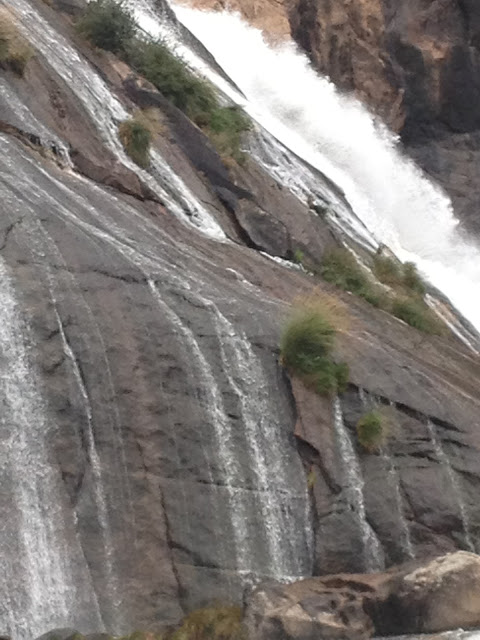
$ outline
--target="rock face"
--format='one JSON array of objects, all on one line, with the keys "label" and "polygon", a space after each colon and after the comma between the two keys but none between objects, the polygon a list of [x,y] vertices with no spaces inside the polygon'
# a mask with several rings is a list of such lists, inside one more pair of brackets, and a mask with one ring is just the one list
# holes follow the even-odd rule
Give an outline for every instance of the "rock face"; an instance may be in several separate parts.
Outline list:
[{"label": "rock face", "polygon": [[[278,361],[280,333],[290,304],[297,296],[334,291],[324,283],[261,254],[257,248],[285,257],[298,246],[314,264],[337,240],[328,223],[251,159],[229,173],[203,134],[147,85],[131,84],[118,62],[79,43],[70,22],[40,0],[12,0],[39,49],[22,79],[2,74],[0,156],[0,231],[1,443],[2,576],[0,596],[13,610],[1,614],[5,629],[14,620],[13,636],[24,640],[56,627],[122,633],[138,628],[161,628],[180,619],[184,611],[221,599],[240,601],[246,584],[254,580],[292,578],[343,571],[363,571],[374,561],[384,565],[449,550],[478,548],[480,533],[479,359],[453,336],[429,338],[350,295],[339,294],[352,321],[339,336],[336,355],[350,365],[352,383],[340,399],[320,399],[288,379]],[[164,126],[153,142],[157,157],[148,174],[139,171],[123,154],[115,135],[118,122],[145,104],[156,108]],[[367,407],[375,403],[391,406],[391,437],[382,455],[365,454],[355,442],[355,424]],[[53,142],[72,154],[82,172],[53,162],[47,152]],[[341,619],[327,620],[323,600],[314,624],[343,633]],[[362,634],[366,623],[354,599],[351,614]],[[372,558],[365,538],[377,541],[377,556]],[[199,231],[223,230],[221,241]],[[364,485],[352,484],[352,468]],[[319,191],[329,191],[319,173]]]},{"label": "rock face", "polygon": [[324,578],[315,578],[288,585],[267,585],[254,591],[247,604],[246,618],[251,637],[255,640],[333,638],[365,639],[372,635],[417,634],[440,632],[456,628],[471,629],[480,625],[480,557],[470,553],[458,552],[437,558],[422,566],[396,569],[384,574],[328,576]]}]

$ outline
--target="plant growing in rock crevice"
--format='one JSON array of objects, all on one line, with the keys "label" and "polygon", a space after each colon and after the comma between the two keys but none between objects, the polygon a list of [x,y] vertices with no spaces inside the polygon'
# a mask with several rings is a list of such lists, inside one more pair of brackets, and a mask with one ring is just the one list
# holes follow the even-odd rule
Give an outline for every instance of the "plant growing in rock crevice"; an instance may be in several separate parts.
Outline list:
[{"label": "plant growing in rock crevice", "polygon": [[348,383],[349,371],[346,363],[338,363],[333,360],[332,353],[336,331],[328,317],[328,311],[320,304],[310,303],[301,306],[293,315],[285,329],[281,341],[281,360],[283,364],[291,374],[301,379],[304,384],[318,393],[324,395],[343,391]]},{"label": "plant growing in rock crevice", "polygon": [[371,410],[360,418],[357,424],[356,429],[358,441],[365,450],[371,453],[377,451],[384,443],[388,434],[388,423],[386,417],[379,410]]},{"label": "plant growing in rock crevice", "polygon": [[119,127],[119,137],[123,145],[126,152],[136,164],[143,168],[149,167],[149,154],[152,136],[150,130],[141,122],[138,119],[132,118],[121,123]]}]

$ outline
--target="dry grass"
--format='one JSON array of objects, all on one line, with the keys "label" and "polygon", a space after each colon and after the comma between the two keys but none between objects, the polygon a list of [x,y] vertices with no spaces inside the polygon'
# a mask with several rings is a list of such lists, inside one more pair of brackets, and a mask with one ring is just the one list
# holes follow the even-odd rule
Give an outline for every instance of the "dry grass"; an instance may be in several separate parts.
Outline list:
[{"label": "dry grass", "polygon": [[20,33],[11,14],[5,9],[0,9],[0,66],[5,69],[13,72],[19,76],[23,76],[27,63],[33,55],[33,50]]},{"label": "dry grass", "polygon": [[316,288],[308,295],[300,296],[294,299],[293,304],[293,309],[308,309],[320,313],[335,329],[337,333],[347,333],[351,326],[351,315],[347,306],[339,297]]}]

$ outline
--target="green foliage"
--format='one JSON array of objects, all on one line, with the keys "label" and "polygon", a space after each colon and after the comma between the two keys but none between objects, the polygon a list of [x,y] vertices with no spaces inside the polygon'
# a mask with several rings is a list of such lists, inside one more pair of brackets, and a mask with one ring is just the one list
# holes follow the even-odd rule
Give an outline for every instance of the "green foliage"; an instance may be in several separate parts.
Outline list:
[{"label": "green foliage", "polygon": [[401,283],[402,277],[401,268],[401,264],[397,261],[390,257],[377,253],[373,259],[373,272],[379,281],[390,286],[397,286]]},{"label": "green foliage", "polygon": [[131,13],[124,7],[122,2],[114,0],[92,0],[88,4],[84,14],[77,25],[79,33],[97,47],[118,54],[124,55],[137,31],[137,26]]},{"label": "green foliage", "polygon": [[244,160],[245,156],[240,150],[243,133],[250,129],[251,122],[240,108],[236,107],[218,107],[211,112],[208,122],[207,129],[207,133],[219,152],[221,156],[234,158],[240,165]]},{"label": "green foliage", "polygon": [[155,42],[147,42],[136,40],[131,43],[127,53],[128,62],[148,80],[168,99],[199,125],[205,125],[209,120],[209,114],[217,107],[217,101],[212,86],[198,78],[186,67],[185,63],[171,53],[165,44],[159,41]]},{"label": "green foliage", "polygon": [[375,306],[381,306],[381,294],[358,263],[355,258],[349,250],[342,248],[338,248],[330,251],[325,255],[320,272],[323,278],[327,281],[344,290],[355,294],[363,298]]},{"label": "green foliage", "polygon": [[137,119],[123,121],[119,127],[119,137],[124,147],[126,152],[136,164],[143,168],[149,167],[149,153],[151,141],[151,132],[144,124]]},{"label": "green foliage", "polygon": [[426,288],[424,283],[421,277],[418,273],[416,266],[412,262],[408,262],[403,265],[403,276],[402,281],[404,286],[409,290],[421,296],[423,296],[426,292]]},{"label": "green foliage", "polygon": [[32,49],[20,34],[17,28],[6,11],[0,9],[0,67],[12,71],[19,76],[23,76],[26,66],[33,54]]},{"label": "green foliage", "polygon": [[303,264],[304,256],[304,252],[298,248],[294,250],[292,260],[297,264]]},{"label": "green foliage", "polygon": [[247,640],[247,636],[246,629],[243,623],[243,612],[241,607],[231,606],[214,606],[195,610],[190,613],[183,619],[179,628],[170,636],[170,640]]},{"label": "green foliage", "polygon": [[244,154],[240,151],[242,135],[251,127],[251,121],[239,107],[220,107],[214,89],[208,82],[197,77],[192,73],[183,61],[170,52],[167,46],[161,41],[150,42],[137,37],[138,28],[131,13],[124,8],[122,1],[110,0],[92,0],[88,5],[83,16],[77,26],[80,33],[94,45],[119,55],[139,73],[152,83],[163,95],[180,109],[208,135],[222,157],[241,163],[244,159]]},{"label": "green foliage", "polygon": [[298,376],[310,387],[318,393],[323,395],[344,390],[348,380],[348,366],[344,363],[337,364],[332,360],[331,353],[334,345],[335,329],[319,308],[308,306],[297,311],[286,327],[281,340],[281,355],[284,366],[294,375]]},{"label": "green foliage", "polygon": [[407,298],[398,297],[393,300],[391,307],[391,313],[411,326],[425,333],[437,335],[441,335],[445,332],[443,326],[434,313],[427,306],[422,300],[414,300]]},{"label": "green foliage", "polygon": [[358,440],[363,448],[370,452],[377,450],[381,447],[385,440],[387,435],[388,427],[386,419],[378,410],[372,410],[364,415],[359,421],[356,428]]},{"label": "green foliage", "polygon": [[373,261],[373,272],[379,281],[399,291],[403,291],[407,295],[423,296],[426,291],[425,285],[414,264],[409,262],[403,264],[391,257],[380,254],[375,254]]}]

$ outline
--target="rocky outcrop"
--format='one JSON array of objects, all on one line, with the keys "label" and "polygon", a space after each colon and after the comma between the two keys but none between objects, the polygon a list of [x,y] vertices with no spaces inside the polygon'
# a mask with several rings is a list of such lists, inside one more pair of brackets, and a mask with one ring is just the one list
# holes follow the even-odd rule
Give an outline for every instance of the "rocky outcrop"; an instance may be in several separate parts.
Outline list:
[{"label": "rocky outcrop", "polygon": [[384,574],[325,576],[287,585],[266,585],[255,589],[247,604],[246,618],[252,640],[304,640],[321,637],[360,640],[373,636],[434,633],[458,628],[471,629],[480,625],[480,558],[472,553],[458,552],[437,558],[422,566],[401,567]]}]

